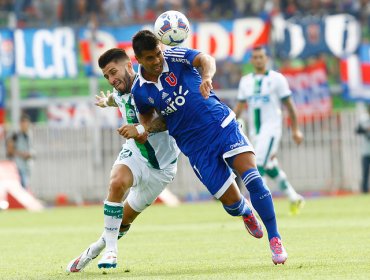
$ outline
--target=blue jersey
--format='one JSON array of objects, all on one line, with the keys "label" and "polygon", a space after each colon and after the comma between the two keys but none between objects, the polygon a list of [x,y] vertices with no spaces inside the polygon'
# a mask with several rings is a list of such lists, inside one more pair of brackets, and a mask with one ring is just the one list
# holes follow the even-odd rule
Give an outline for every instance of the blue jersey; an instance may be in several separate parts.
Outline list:
[{"label": "blue jersey", "polygon": [[144,114],[154,107],[158,110],[165,119],[170,135],[174,137],[181,151],[186,155],[197,151],[204,148],[215,140],[221,132],[221,128],[225,127],[232,120],[234,116],[231,110],[217,98],[213,91],[207,100],[201,94],[199,87],[201,83],[201,77],[198,71],[192,65],[194,59],[200,52],[190,49],[177,47],[164,51],[164,57],[165,59],[163,71],[159,78],[157,83],[145,80],[141,74],[141,68],[139,67],[139,74],[133,85],[132,92],[139,112]]}]

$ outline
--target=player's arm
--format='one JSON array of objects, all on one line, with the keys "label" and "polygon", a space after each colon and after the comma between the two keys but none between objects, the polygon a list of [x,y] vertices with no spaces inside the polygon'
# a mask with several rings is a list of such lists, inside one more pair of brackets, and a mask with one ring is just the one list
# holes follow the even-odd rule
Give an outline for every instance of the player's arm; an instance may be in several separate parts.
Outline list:
[{"label": "player's arm", "polygon": [[200,87],[200,91],[203,97],[207,99],[210,95],[210,91],[213,89],[212,82],[213,77],[216,72],[216,64],[215,59],[211,56],[207,54],[201,53],[200,53],[194,58],[193,62],[193,66],[198,68],[199,67],[202,71],[201,70],[202,81]]},{"label": "player's arm", "polygon": [[95,105],[101,107],[101,108],[110,107],[118,107],[113,97],[113,94],[108,90],[106,95],[103,90],[102,92],[101,90],[100,95],[96,95],[95,98]]},{"label": "player's arm", "polygon": [[15,156],[16,151],[15,147],[15,143],[13,139],[11,138],[9,138],[6,142],[6,149],[7,157],[11,158]]},{"label": "player's arm", "polygon": [[234,107],[233,110],[236,116],[236,119],[238,119],[245,108],[246,104],[245,102],[241,101],[237,101],[237,103]]},{"label": "player's arm", "polygon": [[140,124],[136,125],[124,125],[117,130],[119,134],[127,139],[140,137],[142,135],[150,133],[159,132],[167,130],[166,124],[162,116],[159,115],[153,108],[144,114],[140,113],[139,117],[140,119]]},{"label": "player's arm", "polygon": [[303,140],[304,139],[303,134],[300,130],[298,125],[298,121],[296,109],[294,104],[290,96],[289,96],[287,97],[286,97],[282,100],[284,104],[288,111],[289,116],[291,121],[292,134],[293,140],[294,140],[296,144],[300,144]]}]

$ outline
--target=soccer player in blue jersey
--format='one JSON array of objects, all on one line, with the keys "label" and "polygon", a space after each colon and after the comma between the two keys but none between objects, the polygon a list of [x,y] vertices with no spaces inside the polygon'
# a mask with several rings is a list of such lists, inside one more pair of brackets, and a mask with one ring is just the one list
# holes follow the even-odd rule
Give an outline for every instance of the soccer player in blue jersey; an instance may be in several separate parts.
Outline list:
[{"label": "soccer player in blue jersey", "polygon": [[[133,84],[132,91],[140,116],[141,128],[128,126],[119,132],[127,138],[134,137],[143,132],[142,128],[149,132],[163,130],[167,126],[169,132],[175,139],[181,151],[188,157],[196,175],[207,188],[213,196],[221,201],[226,212],[233,216],[242,216],[246,227],[253,237],[259,238],[263,236],[262,228],[235,183],[235,176],[232,169],[238,172],[250,194],[252,204],[262,220],[267,230],[273,262],[277,264],[283,264],[287,258],[287,253],[283,246],[277,225],[271,193],[263,181],[257,169],[253,147],[241,130],[233,112],[217,98],[212,89],[212,79],[216,71],[215,60],[210,56],[196,50],[176,47],[162,52],[160,42],[151,31],[145,30],[137,32],[133,38],[133,48],[139,64],[138,75]],[[201,68],[200,74],[196,68]]]}]

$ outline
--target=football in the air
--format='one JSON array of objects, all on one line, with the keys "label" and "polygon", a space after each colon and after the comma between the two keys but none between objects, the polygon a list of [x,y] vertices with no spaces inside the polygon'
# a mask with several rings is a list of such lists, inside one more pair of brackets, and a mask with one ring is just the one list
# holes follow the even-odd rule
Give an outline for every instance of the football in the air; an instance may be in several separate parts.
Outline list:
[{"label": "football in the air", "polygon": [[163,44],[171,46],[175,46],[180,44],[184,42],[188,35],[190,29],[189,22],[185,15],[177,11],[171,10],[163,13],[156,19],[154,26],[154,32],[157,37]]}]

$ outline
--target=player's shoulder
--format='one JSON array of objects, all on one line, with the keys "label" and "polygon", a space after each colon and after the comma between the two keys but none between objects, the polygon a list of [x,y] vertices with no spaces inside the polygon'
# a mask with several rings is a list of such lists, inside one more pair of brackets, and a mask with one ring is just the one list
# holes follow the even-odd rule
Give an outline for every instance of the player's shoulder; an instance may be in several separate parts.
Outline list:
[{"label": "player's shoulder", "polygon": [[253,78],[254,74],[252,73],[248,73],[244,75],[243,75],[240,80],[241,83],[246,83],[253,80]]},{"label": "player's shoulder", "polygon": [[268,76],[269,76],[272,78],[282,79],[281,78],[285,79],[284,75],[280,72],[275,70],[270,69],[268,72]]},{"label": "player's shoulder", "polygon": [[172,47],[172,48],[165,49],[163,53],[164,57],[168,58],[169,57],[184,57],[186,53],[189,49],[188,48],[178,47]]}]

